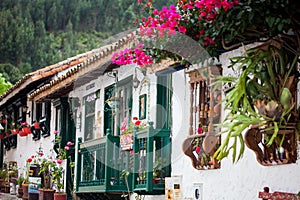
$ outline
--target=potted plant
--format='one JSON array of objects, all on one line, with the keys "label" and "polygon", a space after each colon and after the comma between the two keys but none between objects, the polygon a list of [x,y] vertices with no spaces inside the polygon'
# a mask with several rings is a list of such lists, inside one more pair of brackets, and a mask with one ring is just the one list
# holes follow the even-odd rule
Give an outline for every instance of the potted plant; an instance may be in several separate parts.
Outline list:
[{"label": "potted plant", "polygon": [[28,191],[29,187],[28,189],[29,185],[29,174],[30,164],[33,160],[32,157],[29,157],[26,162],[26,166],[24,179],[22,185],[23,194],[22,198],[24,199],[28,199],[29,196]]},{"label": "potted plant", "polygon": [[[220,160],[228,155],[232,149],[232,157],[234,162],[240,159],[244,151],[245,142],[242,133],[247,130],[245,137],[246,141],[250,137],[254,140],[246,144],[252,149],[257,149],[258,161],[262,164],[269,162],[263,157],[263,153],[257,144],[249,144],[257,140],[264,140],[263,146],[267,149],[273,145],[280,147],[284,146],[287,130],[291,127],[295,129],[298,122],[298,112],[295,104],[297,84],[299,73],[297,63],[298,56],[288,51],[277,42],[272,41],[247,51],[245,55],[230,59],[232,63],[229,67],[240,72],[239,77],[231,76],[227,76],[219,77],[218,83],[222,83],[228,85],[229,87],[225,97],[225,109],[229,111],[222,125],[223,129],[222,133],[227,136],[214,155]],[[254,132],[259,135],[259,138],[255,138]],[[238,140],[240,143],[240,150],[238,147]],[[285,131],[280,132],[281,129]]]},{"label": "potted plant", "polygon": [[[39,174],[43,175],[42,176],[42,188],[39,189],[39,199],[53,199],[57,200],[66,199],[67,197],[66,192],[65,194],[63,190],[64,186],[64,170],[65,170],[63,166],[64,162],[67,158],[67,152],[70,148],[70,147],[74,145],[71,141],[69,141],[64,148],[58,148],[58,152],[52,152],[52,156],[45,156],[42,149],[39,149],[38,153],[35,158],[37,159],[34,161],[40,165],[40,170]],[[57,134],[56,139],[53,141],[54,145],[60,144],[60,138]],[[75,165],[72,161],[71,164],[70,162],[71,167]],[[53,154],[57,153],[57,155]]]},{"label": "potted plant", "polygon": [[1,169],[0,170],[0,188],[2,192],[8,193],[9,191],[9,187],[8,176],[8,172],[6,168],[5,167]]},{"label": "potted plant", "polygon": [[155,161],[153,167],[153,181],[155,184],[164,183],[165,181],[165,172],[164,167],[166,167],[167,163],[166,159],[160,156],[158,156],[156,155]]},{"label": "potted plant", "polygon": [[133,148],[133,134],[135,129],[140,130],[142,130],[146,128],[148,126],[136,117],[134,117],[133,116],[132,121],[128,122],[129,121],[128,118],[124,118],[120,128],[121,135],[120,136],[120,144],[121,150],[125,151],[132,150]]},{"label": "potted plant", "polygon": [[30,127],[28,123],[29,122],[22,122],[21,124],[22,132],[25,134],[30,134],[31,132]]},{"label": "potted plant", "polygon": [[22,173],[18,176],[17,181],[18,188],[17,195],[18,198],[22,198],[23,194],[23,190],[22,186],[23,182],[24,184],[25,178]]}]

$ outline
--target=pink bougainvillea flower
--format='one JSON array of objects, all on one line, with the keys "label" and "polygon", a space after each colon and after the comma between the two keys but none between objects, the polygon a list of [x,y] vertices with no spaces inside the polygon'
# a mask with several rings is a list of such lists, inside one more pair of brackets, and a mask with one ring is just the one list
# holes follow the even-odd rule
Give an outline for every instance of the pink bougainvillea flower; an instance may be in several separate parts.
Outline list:
[{"label": "pink bougainvillea flower", "polygon": [[70,147],[69,146],[65,146],[64,149],[68,151],[69,149],[70,151]]},{"label": "pink bougainvillea flower", "polygon": [[179,26],[178,29],[178,31],[185,34],[186,32],[186,27],[184,26]]},{"label": "pink bougainvillea flower", "polygon": [[67,146],[73,146],[74,144],[70,141],[68,141],[67,144]]},{"label": "pink bougainvillea flower", "polygon": [[56,161],[57,164],[61,164],[63,161],[64,160],[58,159]]},{"label": "pink bougainvillea flower", "polygon": [[58,130],[54,130],[54,134],[57,135],[58,134]]},{"label": "pink bougainvillea flower", "polygon": [[203,132],[203,128],[201,127],[199,127],[197,131],[198,134],[202,134]]},{"label": "pink bougainvillea flower", "polygon": [[120,130],[120,131],[125,132],[127,129],[128,122],[128,118],[127,117],[125,118],[124,119],[121,125]]},{"label": "pink bougainvillea flower", "polygon": [[195,151],[197,152],[195,153],[199,153],[201,149],[199,146],[197,147],[196,147]]}]

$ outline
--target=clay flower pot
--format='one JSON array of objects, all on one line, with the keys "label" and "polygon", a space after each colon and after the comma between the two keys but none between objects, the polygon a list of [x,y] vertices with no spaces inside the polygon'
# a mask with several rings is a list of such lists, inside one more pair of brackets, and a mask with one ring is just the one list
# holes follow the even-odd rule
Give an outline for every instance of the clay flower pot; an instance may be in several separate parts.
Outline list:
[{"label": "clay flower pot", "polygon": [[65,193],[54,193],[54,200],[66,200],[67,198],[67,194]]},{"label": "clay flower pot", "polygon": [[23,199],[28,199],[28,186],[30,185],[26,184],[22,184],[23,192],[22,200]]},{"label": "clay flower pot", "polygon": [[28,134],[22,131],[19,131],[19,135],[22,137],[24,137],[28,135]]},{"label": "clay flower pot", "polygon": [[39,190],[39,200],[53,200],[54,198],[54,196],[55,190],[51,189],[47,189],[41,188]]},{"label": "clay flower pot", "polygon": [[24,133],[29,134],[31,133],[30,127],[23,127],[22,130]]}]

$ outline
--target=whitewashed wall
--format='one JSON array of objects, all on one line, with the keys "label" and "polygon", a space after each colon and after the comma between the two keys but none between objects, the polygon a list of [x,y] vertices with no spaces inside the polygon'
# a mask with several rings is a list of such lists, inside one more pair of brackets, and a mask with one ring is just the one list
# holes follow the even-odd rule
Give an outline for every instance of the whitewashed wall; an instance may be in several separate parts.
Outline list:
[{"label": "whitewashed wall", "polygon": [[[194,183],[203,183],[203,200],[251,200],[258,199],[258,193],[266,186],[270,187],[270,191],[281,191],[295,193],[300,191],[300,161],[298,158],[297,163],[293,164],[266,167],[259,164],[256,159],[254,152],[246,148],[243,158],[237,163],[233,165],[230,157],[222,160],[220,169],[210,170],[197,170],[193,168],[190,158],[184,155],[182,149],[183,140],[188,136],[189,118],[189,92],[188,76],[181,72],[173,73],[173,83],[174,97],[172,103],[173,112],[172,143],[172,176],[178,175],[182,175],[182,199],[193,199],[194,192],[193,187]],[[237,55],[243,53],[243,48],[224,54],[220,57],[220,61],[223,67],[223,74],[227,74],[226,67],[229,63],[229,58]]]},{"label": "whitewashed wall", "polygon": [[[32,133],[27,136],[23,137],[17,136],[17,147],[16,149],[12,149],[4,152],[4,162],[15,161],[17,162],[19,170],[19,173],[24,173],[25,172],[27,159],[33,155],[36,155],[39,150],[41,146],[43,150],[45,155],[50,155],[50,150],[53,149],[53,145],[52,141],[54,140],[54,136],[53,131],[55,130],[51,128],[54,126],[50,126],[51,132],[50,131],[50,136],[45,138],[42,135],[40,140],[34,141],[32,139]],[[32,121],[30,120],[27,115],[27,122],[28,122]],[[51,119],[53,116],[52,114]]]}]

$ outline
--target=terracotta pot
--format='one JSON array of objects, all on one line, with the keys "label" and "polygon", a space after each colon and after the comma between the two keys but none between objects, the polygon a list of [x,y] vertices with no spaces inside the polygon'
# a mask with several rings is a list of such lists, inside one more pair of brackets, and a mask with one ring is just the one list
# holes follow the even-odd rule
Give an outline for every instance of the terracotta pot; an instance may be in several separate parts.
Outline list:
[{"label": "terracotta pot", "polygon": [[39,122],[35,122],[34,125],[35,130],[36,129],[40,129]]},{"label": "terracotta pot", "polygon": [[54,196],[55,190],[51,189],[46,189],[40,188],[39,191],[39,200],[53,200],[54,198]]},{"label": "terracotta pot", "polygon": [[67,198],[67,194],[65,193],[54,193],[54,200],[66,200]]},{"label": "terracotta pot", "polygon": [[23,200],[27,200],[28,198],[28,184],[22,184],[23,194],[22,198]]},{"label": "terracotta pot", "polygon": [[20,187],[19,186],[17,196],[18,198],[22,198],[23,194],[23,189],[24,188]]},{"label": "terracotta pot", "polygon": [[21,129],[23,130],[22,131],[25,133],[30,134],[31,132],[30,127],[25,127]]},{"label": "terracotta pot", "polygon": [[19,130],[17,129],[12,129],[11,131],[13,135],[14,135],[18,134]]},{"label": "terracotta pot", "polygon": [[22,131],[19,131],[19,135],[22,137],[24,137],[28,135],[28,134]]}]

